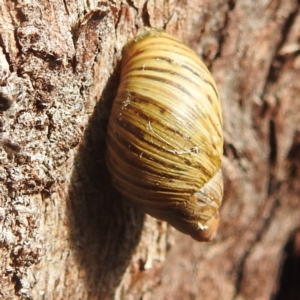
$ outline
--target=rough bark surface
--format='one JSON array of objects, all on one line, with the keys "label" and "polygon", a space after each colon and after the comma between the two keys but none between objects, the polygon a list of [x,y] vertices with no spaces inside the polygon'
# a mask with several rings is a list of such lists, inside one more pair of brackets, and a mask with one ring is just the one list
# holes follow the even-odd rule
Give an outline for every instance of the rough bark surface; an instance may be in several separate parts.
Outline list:
[{"label": "rough bark surface", "polygon": [[[208,299],[212,300],[277,299],[299,299],[298,285],[300,248],[299,238],[300,150],[300,3],[295,0],[233,1],[179,0],[175,1],[153,0],[114,1],[54,0],[2,0],[0,4],[0,255],[0,299]],[[110,109],[118,84],[119,62],[123,45],[146,27],[162,28],[190,45],[205,61],[211,70],[219,88],[223,105],[225,141],[223,165],[225,186],[224,202],[221,211],[222,220],[216,240],[207,244],[198,243],[171,228],[167,224],[144,215],[121,199],[111,186],[105,163],[105,131]]]}]

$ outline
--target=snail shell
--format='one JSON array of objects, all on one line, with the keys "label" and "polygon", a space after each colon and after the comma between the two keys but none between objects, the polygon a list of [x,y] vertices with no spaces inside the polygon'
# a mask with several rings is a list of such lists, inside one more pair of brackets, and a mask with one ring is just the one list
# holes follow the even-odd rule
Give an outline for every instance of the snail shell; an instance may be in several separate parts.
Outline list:
[{"label": "snail shell", "polygon": [[158,31],[149,31],[130,41],[123,49],[120,84],[113,104],[108,126],[107,141],[107,163],[114,185],[123,196],[140,207],[145,213],[166,221],[183,233],[189,234],[198,241],[208,241],[214,237],[219,221],[218,209],[223,198],[223,182],[220,168],[223,148],[222,119],[220,99],[215,82],[205,65],[192,50],[167,33]]}]

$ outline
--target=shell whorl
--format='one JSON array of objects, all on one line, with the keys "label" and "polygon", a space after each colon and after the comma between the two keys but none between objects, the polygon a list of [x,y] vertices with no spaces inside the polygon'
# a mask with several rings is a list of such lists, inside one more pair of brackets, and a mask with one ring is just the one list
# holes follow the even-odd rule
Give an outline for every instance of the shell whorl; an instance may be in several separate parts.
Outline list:
[{"label": "shell whorl", "polygon": [[138,205],[148,214],[167,221],[180,231],[190,234],[197,240],[208,239],[200,235],[207,230],[206,225],[210,221],[218,219],[218,209],[221,203],[223,192],[222,176],[220,171],[223,143],[221,105],[216,85],[207,68],[194,52],[176,39],[164,32],[150,31],[134,39],[124,47],[122,62],[120,83],[117,95],[114,101],[108,127],[107,140],[107,164],[115,186],[123,196]]}]

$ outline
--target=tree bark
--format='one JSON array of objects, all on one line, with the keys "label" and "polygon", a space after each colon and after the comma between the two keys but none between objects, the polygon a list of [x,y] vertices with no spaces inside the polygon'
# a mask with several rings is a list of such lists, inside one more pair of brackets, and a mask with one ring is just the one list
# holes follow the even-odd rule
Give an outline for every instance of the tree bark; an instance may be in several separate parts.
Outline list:
[{"label": "tree bark", "polygon": [[[216,299],[299,299],[298,286],[300,246],[299,242],[300,146],[300,55],[300,3],[295,0],[246,1],[164,0],[107,1],[3,0],[0,4],[0,276],[0,299],[9,299]],[[222,98],[225,139],[223,165],[225,192],[221,213],[221,224],[215,241],[211,243],[198,243],[178,232],[165,223],[143,215],[138,209],[123,201],[111,184],[105,162],[105,134],[110,108],[118,86],[121,51],[125,43],[146,27],[164,29],[189,45],[202,57],[214,76]]]}]

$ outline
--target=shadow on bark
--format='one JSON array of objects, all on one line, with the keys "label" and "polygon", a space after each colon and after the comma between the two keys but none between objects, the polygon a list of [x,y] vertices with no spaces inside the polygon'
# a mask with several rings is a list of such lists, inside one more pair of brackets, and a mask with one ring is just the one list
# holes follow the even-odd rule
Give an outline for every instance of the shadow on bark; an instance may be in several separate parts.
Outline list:
[{"label": "shadow on bark", "polygon": [[123,202],[120,196],[112,187],[105,161],[105,141],[108,118],[112,103],[117,91],[119,76],[117,67],[116,72],[111,76],[95,109],[85,132],[83,141],[75,161],[76,165],[72,176],[69,194],[71,238],[74,246],[80,271],[79,276],[84,276],[86,280],[86,289],[91,291],[90,298],[105,299],[111,299],[116,288],[119,284],[123,274],[139,241],[143,225],[144,215],[129,204]]},{"label": "shadow on bark", "polygon": [[285,259],[283,263],[282,270],[280,278],[278,292],[274,299],[275,300],[300,300],[300,288],[299,284],[300,272],[300,229],[298,229],[294,235],[292,235],[285,248]]}]

